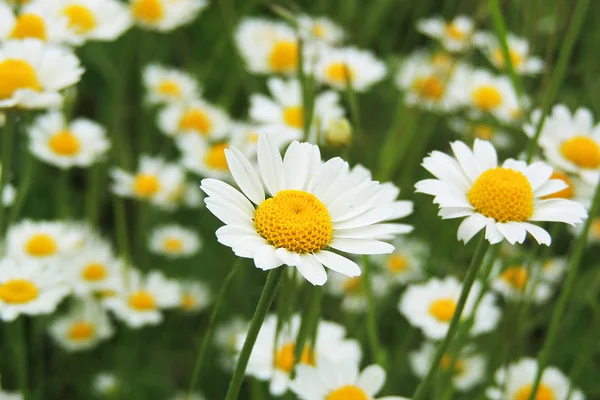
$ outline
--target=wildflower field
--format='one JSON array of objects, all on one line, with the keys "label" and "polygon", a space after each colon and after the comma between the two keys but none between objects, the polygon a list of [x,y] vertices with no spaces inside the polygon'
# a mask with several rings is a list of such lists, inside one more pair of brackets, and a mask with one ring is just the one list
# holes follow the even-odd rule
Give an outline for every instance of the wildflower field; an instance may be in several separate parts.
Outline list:
[{"label": "wildflower field", "polygon": [[61,399],[296,400],[600,400],[600,188],[600,72],[598,58],[600,3],[590,0],[319,0],[275,1],[239,0],[0,0],[0,400]]}]

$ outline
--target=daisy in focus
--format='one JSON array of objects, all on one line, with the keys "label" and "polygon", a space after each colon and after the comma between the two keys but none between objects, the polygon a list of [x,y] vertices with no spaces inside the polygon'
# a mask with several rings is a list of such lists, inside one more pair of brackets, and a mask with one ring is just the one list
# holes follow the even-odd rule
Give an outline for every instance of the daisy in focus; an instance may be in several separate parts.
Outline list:
[{"label": "daisy in focus", "polygon": [[197,253],[201,247],[201,241],[196,231],[177,225],[172,224],[154,228],[150,233],[148,241],[148,247],[151,252],[165,256],[174,259],[174,258],[189,257]]},{"label": "daisy in focus", "polygon": [[179,305],[181,309],[187,312],[200,312],[207,308],[210,304],[211,299],[210,290],[208,286],[202,282],[196,281],[189,281],[188,280],[180,282],[180,298]]},{"label": "daisy in focus", "polygon": [[[365,311],[368,305],[364,283],[361,277],[350,277],[340,274],[332,274],[327,283],[326,290],[334,296],[342,298],[341,308],[346,311],[355,313]],[[391,282],[381,275],[372,275],[370,281],[372,293],[375,300],[380,300],[388,294]]]},{"label": "daisy in focus", "polygon": [[17,14],[14,13],[12,8],[6,3],[0,3],[0,41],[12,40],[35,39],[45,42],[57,44],[66,43],[73,44],[79,42],[69,32],[67,19],[63,16],[55,18],[47,13],[43,2],[38,1],[27,4],[20,8]]},{"label": "daisy in focus", "polygon": [[131,16],[137,25],[145,29],[161,32],[169,32],[177,28],[192,22],[209,3],[205,0],[180,0],[176,1],[168,0],[130,0],[129,5]]},{"label": "daisy in focus", "polygon": [[471,47],[474,30],[474,24],[471,18],[463,15],[459,15],[450,21],[445,21],[440,17],[436,17],[424,19],[417,22],[417,30],[423,34],[439,41],[445,49],[451,52],[462,52]]},{"label": "daisy in focus", "polygon": [[[530,53],[529,43],[524,39],[516,36],[512,34],[508,34],[506,38],[509,51],[510,61],[516,73],[524,75],[533,75],[541,73],[544,68],[544,61],[539,57],[532,56]],[[480,48],[483,53],[497,69],[502,71],[506,69],[504,54],[497,38],[495,34],[484,32],[478,32],[473,39],[473,43]]]},{"label": "daisy in focus", "polygon": [[200,96],[201,90],[197,82],[192,76],[185,72],[175,68],[171,68],[158,64],[150,64],[145,67],[143,71],[143,80],[149,104],[161,104],[182,103],[196,98]]},{"label": "daisy in focus", "polygon": [[506,300],[515,302],[530,299],[537,304],[543,303],[549,298],[552,293],[552,287],[542,278],[543,272],[539,264],[534,265],[531,273],[525,265],[508,265],[503,271],[499,262],[495,267],[496,271],[494,272],[495,278],[492,279],[491,288],[502,295]]},{"label": "daisy in focus", "polygon": [[588,216],[582,205],[573,201],[564,199],[544,199],[544,197],[564,189],[567,185],[560,179],[550,179],[553,171],[550,166],[542,162],[535,162],[529,165],[522,161],[508,159],[499,167],[496,151],[490,142],[476,139],[472,150],[464,142],[456,141],[450,144],[455,157],[436,151],[424,159],[423,166],[438,179],[422,180],[415,185],[416,191],[434,196],[434,202],[440,206],[440,215],[443,219],[467,217],[459,227],[457,237],[466,243],[481,230],[485,229],[485,238],[492,244],[500,242],[505,239],[510,243],[523,243],[528,232],[541,244],[549,245],[551,241],[549,233],[544,229],[531,223],[544,221],[561,222],[573,225],[580,223]]},{"label": "daisy in focus", "polygon": [[425,260],[431,256],[431,251],[428,245],[419,239],[399,237],[393,243],[395,248],[394,252],[388,255],[379,255],[370,257],[374,264],[381,269],[383,275],[396,284],[405,284],[423,279],[424,275],[424,268]]},{"label": "daisy in focus", "polygon": [[73,224],[61,222],[42,221],[38,222],[28,220],[24,220],[10,227],[6,235],[7,255],[16,260],[31,261],[52,262],[64,259],[73,255],[82,241],[82,232]]},{"label": "daisy in focus", "polygon": [[[225,183],[214,179],[203,179],[201,187],[208,196],[205,200],[206,207],[226,225],[216,231],[218,242],[230,247],[238,257],[253,258],[257,269],[269,270],[284,265],[295,266],[303,277],[315,285],[323,285],[328,278],[323,265],[335,271],[352,277],[360,275],[361,270],[355,262],[330,250],[359,254],[384,254],[393,252],[393,246],[378,239],[383,235],[393,237],[400,232],[406,232],[406,224],[380,223],[412,212],[411,202],[388,202],[385,197],[386,187],[370,179],[369,175],[357,170],[350,170],[348,164],[338,157],[322,163],[319,148],[308,143],[291,142],[283,158],[266,133],[259,137],[257,154],[260,176],[247,158],[234,146],[224,151],[233,178],[241,189],[242,193]],[[268,193],[273,197],[265,198],[265,186]],[[379,206],[377,201],[385,201]]]},{"label": "daisy in focus", "polygon": [[182,103],[173,103],[168,105],[158,113],[158,125],[162,132],[168,136],[174,137],[195,134],[205,139],[215,140],[223,138],[227,133],[230,128],[230,120],[228,114],[222,109],[211,104],[204,100],[198,98]]}]

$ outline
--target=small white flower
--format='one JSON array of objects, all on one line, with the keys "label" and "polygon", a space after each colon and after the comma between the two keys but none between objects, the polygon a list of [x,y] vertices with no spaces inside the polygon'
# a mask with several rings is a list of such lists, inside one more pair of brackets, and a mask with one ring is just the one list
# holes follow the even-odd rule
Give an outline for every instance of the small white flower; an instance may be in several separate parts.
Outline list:
[{"label": "small white flower", "polygon": [[393,283],[404,284],[424,278],[424,261],[431,255],[429,246],[422,241],[418,239],[398,237],[393,243],[395,248],[394,252],[388,255],[378,255],[370,257],[376,266],[383,271],[382,275]]},{"label": "small white flower", "polygon": [[19,392],[14,392],[0,391],[0,400],[23,400],[24,396]]},{"label": "small white flower", "polygon": [[196,135],[179,136],[176,140],[176,144],[182,155],[180,163],[189,171],[204,177],[208,177],[225,180],[231,180],[231,174],[227,163],[226,152],[230,144],[220,142],[211,143]]},{"label": "small white flower", "polygon": [[172,224],[154,228],[150,233],[148,243],[148,247],[151,252],[171,258],[189,257],[198,252],[201,247],[201,241],[196,231],[177,225]]},{"label": "small white flower", "polygon": [[175,68],[166,67],[159,64],[151,64],[146,66],[143,72],[143,79],[149,102],[153,104],[183,103],[196,98],[201,94],[201,89],[196,81],[190,74]]},{"label": "small white flower", "polygon": [[65,265],[68,276],[68,279],[74,293],[80,296],[96,293],[105,294],[111,294],[115,293],[121,289],[123,284],[122,279],[122,261],[117,260],[109,244],[99,240],[87,241]]},{"label": "small white flower", "polygon": [[168,32],[192,22],[209,3],[205,0],[129,0],[131,15],[136,24],[146,29],[162,32]]},{"label": "small white flower", "polygon": [[54,222],[46,221],[36,222],[29,220],[24,220],[10,227],[6,235],[7,245],[7,255],[17,260],[50,262],[62,259],[72,256],[82,239],[80,231],[71,224],[62,222]]},{"label": "small white flower", "polygon": [[17,14],[13,13],[12,9],[8,4],[0,3],[0,41],[13,40],[34,39],[49,43],[58,44],[66,43],[71,44],[80,43],[68,29],[68,19],[64,16],[55,17],[48,13],[44,1],[36,1],[22,6]]},{"label": "small white flower", "polygon": [[[341,308],[346,311],[353,312],[362,312],[366,311],[368,304],[365,290],[364,289],[364,283],[361,277],[350,277],[340,274],[332,274],[326,287],[327,291],[336,297],[342,297],[342,301]],[[388,294],[390,286],[390,281],[383,276],[379,275],[372,275],[370,283],[373,297],[377,300],[381,299]]]},{"label": "small white flower", "polygon": [[531,273],[528,270],[525,265],[509,265],[502,270],[500,261],[498,262],[493,273],[493,279],[491,285],[492,289],[500,293],[509,301],[524,301],[521,299],[526,299],[530,298],[537,304],[547,301],[552,293],[552,288],[547,281],[543,280],[543,273],[539,264],[534,264]]},{"label": "small white flower", "polygon": [[[516,73],[526,75],[533,75],[541,73],[544,67],[544,61],[539,57],[535,57],[530,54],[529,43],[524,39],[509,33],[506,37],[511,63]],[[495,34],[484,32],[477,32],[473,38],[473,43],[480,48],[483,53],[498,70],[506,70],[504,55],[500,44]]]},{"label": "small white flower", "polygon": [[180,284],[180,296],[179,307],[186,312],[200,312],[207,308],[211,300],[211,294],[209,286],[199,281],[182,281]]},{"label": "small white flower", "polygon": [[115,374],[108,372],[99,373],[94,377],[92,386],[95,392],[101,396],[110,397],[115,396],[118,392],[120,387],[120,383],[118,379]]},{"label": "small white flower", "polygon": [[184,103],[176,103],[170,104],[160,111],[158,115],[158,124],[163,133],[172,137],[192,135],[197,135],[206,139],[214,140],[223,138],[228,132],[230,128],[230,119],[226,112],[220,108],[212,105],[204,100],[200,99],[195,99]]},{"label": "small white flower", "polygon": [[312,17],[307,15],[303,15],[298,18],[298,23],[301,34],[304,40],[318,44],[333,45],[339,44],[344,39],[345,33],[341,27],[326,17]]},{"label": "small white flower", "polygon": [[555,284],[560,282],[567,268],[568,260],[563,257],[553,257],[544,261],[542,265],[542,278],[547,282]]},{"label": "small white flower", "polygon": [[417,30],[426,35],[439,41],[446,50],[453,52],[462,52],[471,47],[471,43],[474,31],[474,24],[471,18],[461,15],[448,22],[439,17],[434,17],[417,21]]}]

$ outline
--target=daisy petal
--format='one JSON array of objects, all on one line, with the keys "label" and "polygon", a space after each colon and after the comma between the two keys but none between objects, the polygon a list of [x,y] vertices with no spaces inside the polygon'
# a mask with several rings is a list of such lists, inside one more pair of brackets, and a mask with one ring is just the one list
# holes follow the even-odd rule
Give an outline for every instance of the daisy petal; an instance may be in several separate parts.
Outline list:
[{"label": "daisy petal", "polygon": [[363,370],[359,377],[357,381],[357,386],[364,390],[369,396],[373,396],[379,392],[382,388],[385,382],[386,374],[383,368],[378,365],[370,365]]},{"label": "daisy petal", "polygon": [[516,222],[509,222],[507,223],[497,223],[496,227],[501,234],[505,237],[510,244],[523,243],[525,239],[526,235],[526,231],[524,227],[520,223]]},{"label": "daisy petal", "polygon": [[536,240],[540,244],[544,244],[548,246],[551,244],[551,237],[549,233],[544,229],[540,227],[533,224],[527,223],[520,223]]},{"label": "daisy petal", "polygon": [[466,243],[471,240],[473,236],[483,229],[487,223],[487,218],[480,214],[473,214],[465,219],[460,225],[458,229],[457,236],[458,240],[462,240],[465,244]]},{"label": "daisy petal", "polygon": [[278,149],[272,142],[268,134],[260,134],[257,145],[257,157],[259,166],[265,185],[273,197],[283,188],[284,182],[283,162]]},{"label": "daisy petal", "polygon": [[264,191],[260,180],[250,161],[236,148],[232,146],[224,151],[230,171],[234,179],[240,188],[251,201],[257,205],[262,203],[265,199]]},{"label": "daisy petal", "polygon": [[355,277],[361,275],[361,270],[359,266],[353,261],[347,258],[335,253],[326,250],[322,250],[313,254],[317,260],[328,268],[334,271],[350,277]]},{"label": "daisy petal", "polygon": [[297,266],[301,261],[300,255],[297,253],[292,252],[284,248],[279,248],[276,250],[276,254],[286,265],[293,266]]},{"label": "daisy petal", "polygon": [[254,255],[254,260],[256,267],[262,270],[268,270],[276,268],[282,265],[282,261],[276,254],[275,248],[270,245],[264,245],[257,249]]},{"label": "daisy petal", "polygon": [[301,261],[296,267],[302,276],[308,281],[312,284],[316,286],[322,286],[327,280],[327,275],[323,266],[312,254],[303,254],[305,255],[300,255]]},{"label": "daisy petal", "polygon": [[337,250],[343,251],[352,254],[388,254],[394,252],[394,246],[388,243],[375,240],[346,238],[333,238],[329,244],[329,246]]}]

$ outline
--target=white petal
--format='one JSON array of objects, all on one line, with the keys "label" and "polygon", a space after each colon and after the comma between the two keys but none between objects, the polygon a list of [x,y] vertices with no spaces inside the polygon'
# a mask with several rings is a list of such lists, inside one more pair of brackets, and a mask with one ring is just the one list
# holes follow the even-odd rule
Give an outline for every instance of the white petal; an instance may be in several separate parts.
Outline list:
[{"label": "white petal", "polygon": [[240,188],[249,199],[256,204],[260,204],[265,200],[265,196],[263,188],[259,178],[250,161],[236,148],[232,146],[224,151],[230,171],[234,179]]},{"label": "white petal", "polygon": [[496,168],[498,164],[497,155],[496,151],[493,145],[488,141],[477,139],[475,140],[473,151],[475,157],[481,170],[484,171],[489,169]]},{"label": "white petal", "polygon": [[502,234],[497,228],[496,224],[497,224],[495,220],[494,220],[490,218],[487,220],[487,224],[485,234],[485,238],[492,244],[500,243],[504,238]]},{"label": "white petal", "polygon": [[510,244],[523,243],[525,239],[526,235],[526,230],[519,223],[515,222],[510,222],[506,223],[497,223],[496,227],[501,234],[505,237]]},{"label": "white petal", "polygon": [[385,235],[407,233],[406,225],[402,224],[375,224],[373,225],[352,229],[342,230],[335,230],[333,237],[336,238],[347,238],[370,239],[375,239]]},{"label": "white petal", "polygon": [[254,255],[254,260],[256,267],[262,270],[268,270],[276,268],[282,265],[282,261],[276,254],[275,248],[270,245],[264,245],[257,249]]},{"label": "white petal", "polygon": [[565,189],[569,187],[563,180],[559,179],[550,179],[544,183],[539,187],[534,192],[535,197],[543,197],[560,191]]},{"label": "white petal", "polygon": [[208,178],[202,180],[200,188],[209,196],[218,199],[222,198],[224,200],[235,205],[253,218],[255,210],[252,205],[244,195],[230,185],[217,179]]},{"label": "white petal", "polygon": [[553,170],[549,165],[543,162],[534,162],[528,166],[523,172],[529,180],[533,190],[535,191],[543,184],[549,179],[552,174]]},{"label": "white petal", "polygon": [[470,148],[464,143],[460,141],[456,141],[451,143],[451,148],[465,175],[473,182],[477,179],[481,173],[481,171],[474,155]]},{"label": "white petal", "polygon": [[312,284],[318,286],[322,286],[327,280],[327,275],[323,266],[312,254],[304,254],[300,255],[301,261],[296,267],[302,276],[308,281]]},{"label": "white petal", "polygon": [[224,223],[230,225],[237,225],[252,228],[254,224],[252,220],[248,216],[238,209],[231,206],[228,207],[221,204],[214,203],[210,202],[210,198],[205,200],[206,204],[206,208],[210,211],[219,219]]},{"label": "white petal", "polygon": [[302,143],[294,141],[289,146],[285,154],[283,161],[285,180],[284,189],[300,190],[304,190],[308,182],[309,174],[311,172],[311,168],[313,145],[308,143]]},{"label": "white petal", "polygon": [[465,217],[473,214],[474,213],[473,209],[460,207],[445,207],[441,208],[438,214],[443,219],[449,219]]},{"label": "white petal", "polygon": [[462,240],[465,244],[466,243],[471,240],[473,236],[483,229],[487,223],[487,218],[480,214],[473,214],[466,218],[460,225],[458,229],[457,236],[458,240]]},{"label": "white petal", "polygon": [[341,222],[337,222],[333,224],[334,230],[343,229],[348,229],[361,227],[377,223],[382,221],[389,220],[395,210],[391,207],[377,207],[366,211],[363,213],[353,218]]},{"label": "white petal", "polygon": [[388,254],[394,252],[394,246],[388,243],[375,240],[343,238],[333,238],[329,244],[330,247],[342,251],[353,254]]},{"label": "white petal", "polygon": [[326,250],[322,250],[313,254],[315,255],[316,259],[328,268],[334,271],[345,275],[351,277],[355,277],[361,275],[361,270],[359,266],[353,261],[347,258],[335,253]]},{"label": "white petal", "polygon": [[386,374],[383,368],[378,365],[373,364],[367,367],[363,370],[359,377],[357,381],[357,386],[364,390],[369,396],[373,396],[377,394],[382,388],[385,382]]},{"label": "white petal", "polygon": [[540,227],[533,224],[527,223],[520,223],[536,240],[540,244],[544,244],[548,246],[551,244],[551,237],[549,233],[544,229]]},{"label": "white petal", "polygon": [[286,265],[293,266],[297,266],[301,261],[300,255],[297,253],[292,252],[284,248],[279,248],[276,250],[276,254]]},{"label": "white petal", "polygon": [[283,188],[284,182],[284,171],[282,158],[277,147],[272,142],[268,134],[264,133],[259,136],[257,147],[257,157],[259,166],[265,185],[271,194],[273,196]]}]

